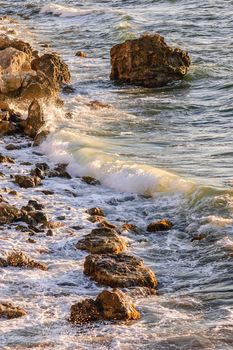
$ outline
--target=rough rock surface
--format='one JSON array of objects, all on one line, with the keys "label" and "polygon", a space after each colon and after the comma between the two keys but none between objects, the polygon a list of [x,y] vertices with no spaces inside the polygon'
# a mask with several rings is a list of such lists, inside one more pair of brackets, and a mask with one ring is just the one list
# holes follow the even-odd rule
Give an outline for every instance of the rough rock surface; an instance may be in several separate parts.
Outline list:
[{"label": "rough rock surface", "polygon": [[0,224],[8,224],[17,220],[21,217],[21,211],[14,206],[4,202],[1,202],[0,205]]},{"label": "rough rock surface", "polygon": [[27,188],[34,187],[40,184],[42,179],[36,176],[17,175],[15,175],[15,181],[19,186],[23,188]]},{"label": "rough rock surface", "polygon": [[23,122],[24,132],[27,136],[34,138],[38,133],[42,127],[45,123],[44,119],[43,112],[42,108],[38,100],[34,99],[31,103],[28,110],[28,115],[27,119]]},{"label": "rough rock surface", "polygon": [[102,209],[98,207],[93,207],[95,208],[91,208],[86,211],[89,215],[93,216],[97,216],[104,217],[105,215]]},{"label": "rough rock surface", "polygon": [[165,231],[170,230],[173,226],[173,225],[169,220],[165,219],[163,219],[163,220],[155,222],[150,223],[147,228],[147,231],[151,233],[159,231]]},{"label": "rough rock surface", "polygon": [[89,276],[94,280],[99,283],[105,285],[115,288],[120,287],[124,287],[143,286],[152,288],[156,288],[157,282],[155,275],[152,270],[151,270],[144,265],[143,261],[135,257],[124,254],[104,254],[102,255],[90,255],[86,257],[84,264],[84,273]]},{"label": "rough rock surface", "polygon": [[117,254],[123,252],[126,248],[126,244],[124,239],[117,234],[114,230],[106,228],[96,228],[98,229],[93,229],[91,233],[87,235],[76,244],[76,248],[83,250],[87,250],[89,252],[93,254],[98,254],[115,253]]},{"label": "rough rock surface", "polygon": [[165,42],[163,37],[157,34],[158,35],[145,35],[133,40],[128,40],[121,44],[115,45],[111,50],[111,63],[112,67],[110,79],[119,81],[146,87],[158,87],[163,86],[171,82],[182,79],[187,72],[191,62],[188,53],[177,48],[170,48]]},{"label": "rough rock surface", "polygon": [[4,318],[11,319],[21,317],[26,315],[27,314],[25,310],[19,307],[14,306],[10,303],[0,302],[0,318]]},{"label": "rough rock surface", "polygon": [[17,252],[14,251],[8,255],[6,260],[8,266],[19,267],[24,267],[35,268],[43,270],[47,270],[49,268],[44,263],[38,262],[30,258],[22,252]]},{"label": "rough rock surface", "polygon": [[71,312],[70,321],[75,324],[83,324],[95,321],[102,320],[134,320],[139,319],[140,315],[129,298],[121,291],[116,289],[112,291],[105,290],[101,292],[98,296],[96,300],[91,299],[87,299],[80,302],[76,304],[71,307]]}]

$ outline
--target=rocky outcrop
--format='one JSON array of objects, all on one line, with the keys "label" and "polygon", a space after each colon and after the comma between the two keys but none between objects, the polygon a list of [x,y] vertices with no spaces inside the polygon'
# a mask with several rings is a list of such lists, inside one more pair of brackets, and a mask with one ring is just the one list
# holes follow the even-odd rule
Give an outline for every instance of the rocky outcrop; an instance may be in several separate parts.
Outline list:
[{"label": "rocky outcrop", "polygon": [[34,52],[29,44],[20,40],[11,39],[4,35],[0,35],[0,97],[7,97],[8,99],[17,98],[20,100],[31,100],[35,98],[56,98],[61,85],[61,84],[70,82],[70,73],[68,67],[56,53],[45,54],[41,56]]},{"label": "rocky outcrop", "polygon": [[113,80],[146,87],[160,87],[172,82],[183,78],[187,72],[191,62],[188,53],[177,48],[170,48],[165,42],[163,37],[157,34],[158,35],[146,35],[134,40],[128,40],[121,44],[114,46],[111,50],[111,62],[112,68],[110,78]]},{"label": "rocky outcrop", "polygon": [[104,254],[102,255],[90,255],[86,257],[84,265],[84,273],[89,276],[94,280],[99,283],[105,285],[115,288],[122,287],[135,287],[140,286],[145,287],[156,288],[157,284],[157,281],[153,271],[148,268],[144,265],[143,261],[135,257],[124,254]]},{"label": "rocky outcrop", "polygon": [[170,230],[173,226],[173,225],[169,220],[165,219],[163,219],[163,220],[150,223],[147,228],[147,232],[153,233],[154,232],[161,231],[165,231]]},{"label": "rocky outcrop", "polygon": [[80,302],[72,306],[71,309],[70,321],[75,324],[79,324],[79,325],[95,321],[104,320],[125,320],[123,321],[132,320],[137,320],[140,316],[139,312],[135,308],[129,297],[128,297],[121,291],[117,289],[111,291],[105,290],[101,292],[95,300],[91,299],[87,299]]},{"label": "rocky outcrop", "polygon": [[96,228],[98,229],[93,229],[91,233],[87,235],[76,244],[76,248],[83,250],[87,250],[89,252],[93,254],[98,254],[115,253],[117,254],[123,252],[126,248],[126,244],[125,240],[116,233],[113,229],[103,228]]},{"label": "rocky outcrop", "polygon": [[10,303],[2,302],[0,302],[0,318],[4,318],[9,319],[18,318],[27,315],[26,311],[22,308],[18,307],[15,306]]}]

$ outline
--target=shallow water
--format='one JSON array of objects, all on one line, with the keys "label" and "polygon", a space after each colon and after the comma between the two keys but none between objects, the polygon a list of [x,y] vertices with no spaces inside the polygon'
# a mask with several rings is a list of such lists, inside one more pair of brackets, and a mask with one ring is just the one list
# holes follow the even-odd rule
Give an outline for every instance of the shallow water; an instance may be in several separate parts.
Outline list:
[{"label": "shallow water", "polygon": [[[233,249],[232,226],[233,220],[232,137],[232,52],[233,9],[231,1],[134,1],[40,1],[11,1],[1,1],[0,14],[8,14],[20,21],[15,26],[19,36],[29,39],[38,49],[42,43],[49,43],[50,50],[59,52],[71,68],[74,93],[62,96],[66,101],[66,110],[73,112],[73,119],[67,120],[63,111],[46,105],[48,122],[54,131],[40,148],[52,162],[69,161],[68,171],[73,175],[91,175],[101,180],[103,185],[94,189],[80,183],[79,179],[50,181],[47,185],[55,189],[54,204],[47,198],[41,197],[50,214],[56,216],[59,209],[67,216],[66,225],[81,223],[84,229],[72,235],[61,230],[49,242],[42,236],[34,248],[26,246],[24,238],[13,230],[10,237],[6,231],[0,247],[5,251],[16,246],[36,255],[41,248],[48,250],[38,257],[51,265],[48,272],[20,271],[11,269],[2,271],[2,297],[12,300],[12,296],[30,311],[27,320],[5,321],[1,327],[0,343],[3,349],[27,348],[68,349],[231,349],[233,345],[232,325],[233,273],[232,263]],[[146,264],[155,270],[159,283],[159,296],[137,300],[136,305],[143,315],[140,321],[127,325],[98,324],[92,327],[72,328],[66,320],[70,305],[88,295],[95,296],[100,288],[82,275],[82,265],[85,254],[76,251],[73,246],[79,236],[89,232],[92,226],[86,219],[85,208],[98,205],[104,208],[109,220],[118,223],[126,221],[133,222],[143,229],[153,220],[167,217],[175,223],[174,228],[168,235],[156,236],[143,234],[138,236],[127,234],[130,244],[129,251],[145,259]],[[191,71],[183,81],[161,89],[147,89],[115,84],[109,81],[110,66],[109,51],[114,44],[145,32],[158,32],[166,38],[167,43],[181,47],[190,53],[192,60]],[[110,104],[112,108],[94,111],[86,104],[95,99]],[[202,242],[191,242],[192,236],[199,233],[207,234]],[[77,192],[78,198],[64,196],[63,190],[68,188]],[[86,60],[74,57],[78,49],[88,54]],[[31,150],[25,150],[24,159],[31,159]],[[26,192],[22,197],[22,205],[28,200]],[[23,157],[19,151],[14,151],[16,157]]]}]

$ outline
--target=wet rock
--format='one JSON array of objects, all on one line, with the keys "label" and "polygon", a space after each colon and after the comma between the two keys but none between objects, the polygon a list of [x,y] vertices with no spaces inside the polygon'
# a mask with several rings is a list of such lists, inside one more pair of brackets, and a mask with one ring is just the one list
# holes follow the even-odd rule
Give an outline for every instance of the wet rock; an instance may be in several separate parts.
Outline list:
[{"label": "wet rock", "polygon": [[170,230],[173,226],[173,225],[169,220],[165,219],[163,219],[163,220],[155,222],[150,223],[147,228],[147,232],[154,233],[152,232],[165,231]]},{"label": "wet rock", "polygon": [[16,49],[25,53],[30,57],[32,54],[32,50],[31,45],[21,40],[11,39],[8,36],[2,35],[0,37],[0,50],[4,50],[11,47]]},{"label": "wet rock", "polygon": [[26,311],[22,308],[14,306],[13,304],[4,302],[0,302],[0,318],[5,318],[9,319],[18,318],[27,315]]},{"label": "wet rock", "polygon": [[99,216],[93,215],[94,216],[90,216],[90,217],[86,219],[89,221],[93,223],[99,222],[98,223],[105,221],[105,218],[103,216]]},{"label": "wet rock", "polygon": [[47,270],[48,268],[46,264],[40,262],[34,261],[36,260],[31,259],[25,254],[24,253],[19,251],[20,252],[14,252],[10,253],[7,257],[7,262],[8,266],[19,267],[26,267],[35,268],[43,270]]},{"label": "wet rock", "polygon": [[133,40],[128,40],[121,44],[115,45],[111,50],[111,63],[112,67],[110,79],[146,87],[160,87],[172,82],[183,78],[186,74],[191,63],[188,53],[177,48],[170,48],[165,42],[163,37],[157,34],[155,35],[145,35]]},{"label": "wet rock", "polygon": [[17,196],[18,194],[18,192],[14,190],[12,190],[7,193],[10,195]]},{"label": "wet rock", "polygon": [[76,57],[85,58],[88,56],[82,51],[77,51],[75,54]]},{"label": "wet rock", "polygon": [[49,177],[59,177],[66,178],[70,179],[72,177],[67,173],[66,169],[68,164],[66,163],[59,163],[61,164],[57,164],[57,165],[54,169],[54,170],[49,172]]},{"label": "wet rock", "polygon": [[98,207],[93,207],[95,208],[91,208],[86,211],[86,213],[87,213],[92,216],[100,216],[105,217],[105,215],[102,209]]},{"label": "wet rock", "polygon": [[44,205],[35,200],[29,200],[28,203],[28,205],[32,206],[34,209],[38,210],[42,210],[44,207]]},{"label": "wet rock", "polygon": [[0,135],[9,135],[14,134],[15,130],[14,124],[13,126],[9,121],[3,121],[1,122],[0,123]]},{"label": "wet rock", "polygon": [[47,130],[43,130],[41,131],[35,136],[33,144],[33,147],[37,147],[38,146],[43,142],[45,141],[50,132]]},{"label": "wet rock", "polygon": [[6,150],[17,150],[21,149],[21,146],[19,145],[12,144],[8,144],[7,146],[6,144],[6,148],[5,146]]},{"label": "wet rock", "polygon": [[82,181],[88,184],[89,185],[95,185],[93,186],[97,185],[100,185],[100,181],[99,181],[96,179],[90,176],[83,176],[82,179]]},{"label": "wet rock", "polygon": [[0,205],[0,224],[8,224],[12,222],[17,221],[21,216],[21,211],[14,206],[4,202],[1,202]]},{"label": "wet rock", "polygon": [[115,229],[117,228],[116,225],[113,224],[105,220],[101,221],[99,221],[98,226],[98,227],[103,228]]},{"label": "wet rock", "polygon": [[101,228],[97,229],[93,229],[91,233],[87,235],[76,244],[76,249],[86,250],[91,253],[94,254],[100,254],[113,253],[117,254],[122,252],[127,248],[125,240],[117,234],[114,230],[106,228]]},{"label": "wet rock", "polygon": [[62,88],[63,93],[68,94],[74,93],[76,90],[75,88],[70,85],[64,85]]},{"label": "wet rock", "polygon": [[50,169],[48,164],[44,162],[40,162],[42,163],[36,163],[36,165],[35,166],[40,169],[46,173],[50,170],[48,169]]},{"label": "wet rock", "polygon": [[53,231],[50,229],[49,229],[46,234],[46,236],[52,237],[53,235]]},{"label": "wet rock", "polygon": [[45,124],[43,112],[42,108],[38,100],[34,99],[31,103],[28,110],[28,117],[24,122],[23,120],[24,133],[28,136],[32,138],[36,137],[36,136],[40,130],[44,125]]},{"label": "wet rock", "polygon": [[15,181],[20,187],[25,188],[29,188],[37,186],[41,183],[41,179],[39,177],[35,176],[17,175],[15,175]]},{"label": "wet rock", "polygon": [[135,225],[130,223],[126,223],[122,225],[121,230],[122,231],[126,231],[130,232],[139,233],[140,231],[140,229]]},{"label": "wet rock", "polygon": [[93,110],[109,109],[113,107],[112,106],[108,104],[101,102],[97,100],[92,100],[94,101],[89,101],[91,102],[87,103],[87,106],[91,108]]},{"label": "wet rock", "polygon": [[62,222],[56,221],[49,221],[43,226],[46,228],[53,229],[57,229],[63,226],[64,224]]},{"label": "wet rock", "polygon": [[191,240],[191,242],[196,241],[200,241],[206,238],[207,236],[207,234],[199,234],[194,236],[193,236]]},{"label": "wet rock", "polygon": [[4,259],[0,257],[0,267],[7,267],[8,265],[7,261]]},{"label": "wet rock", "polygon": [[155,275],[152,270],[146,267],[145,266],[143,261],[135,257],[124,254],[107,254],[99,255],[90,255],[86,257],[84,265],[84,273],[89,276],[95,281],[101,284],[109,286],[114,288],[117,287],[127,287],[140,286],[152,288],[156,288],[157,282]]},{"label": "wet rock", "polygon": [[67,65],[61,59],[58,54],[44,54],[44,55],[40,57],[33,60],[31,64],[33,70],[40,71],[44,73],[46,77],[48,77],[52,86],[55,90],[59,90],[60,87],[62,83],[69,83],[71,78],[69,70]]},{"label": "wet rock", "polygon": [[54,191],[50,190],[42,190],[39,192],[41,192],[45,195],[53,195],[54,193]]},{"label": "wet rock", "polygon": [[0,156],[0,163],[15,163],[14,159],[10,157],[2,155],[1,153]]},{"label": "wet rock", "polygon": [[95,300],[91,299],[86,299],[72,306],[71,309],[70,321],[75,324],[79,324],[79,325],[95,321],[104,320],[110,320],[114,321],[119,320],[125,321],[130,320],[136,320],[140,318],[140,314],[135,308],[132,302],[122,291],[116,289],[111,291],[105,290],[100,293]]}]

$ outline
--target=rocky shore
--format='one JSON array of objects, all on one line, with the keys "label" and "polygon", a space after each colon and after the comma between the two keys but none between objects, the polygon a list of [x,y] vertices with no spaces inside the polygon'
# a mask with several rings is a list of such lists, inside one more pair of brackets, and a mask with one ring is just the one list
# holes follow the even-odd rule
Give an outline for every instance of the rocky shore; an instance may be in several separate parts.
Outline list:
[{"label": "rocky shore", "polygon": [[[0,63],[1,69],[0,92],[0,118],[1,152],[0,156],[1,170],[0,223],[2,234],[6,239],[11,239],[11,235],[16,235],[17,244],[12,246],[12,250],[6,250],[2,246],[0,252],[0,269],[12,269],[11,274],[17,274],[17,269],[39,269],[45,274],[51,269],[52,257],[48,264],[43,257],[44,251],[48,256],[50,252],[50,238],[57,235],[64,240],[72,238],[74,252],[78,249],[86,253],[83,269],[83,274],[104,288],[115,288],[103,290],[95,299],[86,299],[70,306],[71,311],[67,318],[76,325],[102,320],[137,320],[140,316],[129,296],[142,296],[155,294],[158,283],[155,274],[142,260],[128,252],[128,242],[126,233],[130,231],[135,235],[142,230],[149,234],[166,231],[172,228],[172,223],[167,219],[145,224],[144,228],[137,227],[134,223],[123,222],[119,224],[109,222],[98,202],[91,208],[84,208],[81,200],[78,205],[75,203],[62,211],[57,199],[56,191],[52,190],[54,181],[62,181],[63,195],[76,198],[79,186],[91,186],[94,193],[96,186],[102,185],[97,180],[89,176],[79,177],[72,179],[66,168],[67,164],[52,164],[35,148],[45,139],[49,132],[46,126],[42,102],[45,99],[62,104],[58,95],[60,88],[71,81],[68,67],[56,53],[41,55],[26,42],[11,39],[6,36],[0,36]],[[2,300],[0,304],[0,318],[24,317],[29,311],[14,303],[14,294],[11,301]],[[73,224],[66,218],[67,212],[72,213],[72,223],[76,220],[75,216],[78,210],[86,214],[86,225],[91,228],[88,234],[82,235],[82,227]],[[182,60],[189,64],[187,56],[180,51],[172,52],[174,60]],[[166,51],[170,52],[160,37],[155,37]],[[43,243],[44,249],[36,249],[38,240]],[[113,65],[116,66],[114,48],[112,53]],[[66,208],[66,200],[61,204]],[[171,76],[165,81],[170,83]],[[116,75],[112,73],[112,78],[116,79]],[[179,73],[175,72],[175,80]],[[25,154],[29,160],[25,162]],[[124,82],[129,79],[122,77]],[[69,189],[72,182],[73,190]],[[24,116],[20,111],[24,109]],[[159,83],[155,85],[161,85],[161,78]],[[185,75],[183,71],[179,75]]]}]

